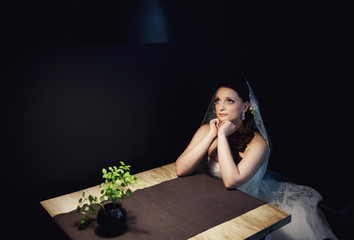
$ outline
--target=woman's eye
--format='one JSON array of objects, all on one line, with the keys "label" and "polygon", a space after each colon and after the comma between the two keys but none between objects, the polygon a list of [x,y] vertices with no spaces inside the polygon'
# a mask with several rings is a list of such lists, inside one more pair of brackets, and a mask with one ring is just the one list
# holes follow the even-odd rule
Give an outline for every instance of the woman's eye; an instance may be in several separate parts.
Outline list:
[{"label": "woman's eye", "polygon": [[233,102],[234,104],[234,100],[230,99],[229,98],[228,103],[232,104]]},{"label": "woman's eye", "polygon": [[221,101],[219,99],[215,99],[215,103],[219,103]]}]

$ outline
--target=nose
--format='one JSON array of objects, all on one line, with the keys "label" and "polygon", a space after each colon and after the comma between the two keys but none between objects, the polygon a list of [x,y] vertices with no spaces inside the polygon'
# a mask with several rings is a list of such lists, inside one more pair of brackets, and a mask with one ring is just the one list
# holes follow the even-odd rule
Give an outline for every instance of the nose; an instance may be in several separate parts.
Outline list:
[{"label": "nose", "polygon": [[221,102],[219,106],[219,110],[221,111],[225,110],[225,103],[223,102]]}]

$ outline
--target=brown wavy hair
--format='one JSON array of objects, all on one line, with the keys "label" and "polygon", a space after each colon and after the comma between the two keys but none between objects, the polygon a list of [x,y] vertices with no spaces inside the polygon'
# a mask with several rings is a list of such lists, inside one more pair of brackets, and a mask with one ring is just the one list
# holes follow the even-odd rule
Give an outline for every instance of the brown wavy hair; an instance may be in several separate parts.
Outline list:
[{"label": "brown wavy hair", "polygon": [[[229,143],[236,162],[239,163],[242,159],[239,153],[244,152],[247,146],[255,136],[255,132],[258,132],[257,128],[254,121],[253,116],[248,109],[245,114],[245,119],[239,129],[234,133],[228,137]],[[249,96],[249,90],[246,79],[242,76],[231,76],[220,83],[218,88],[223,87],[230,88],[237,92],[238,95],[242,100],[244,102],[250,101]]]}]

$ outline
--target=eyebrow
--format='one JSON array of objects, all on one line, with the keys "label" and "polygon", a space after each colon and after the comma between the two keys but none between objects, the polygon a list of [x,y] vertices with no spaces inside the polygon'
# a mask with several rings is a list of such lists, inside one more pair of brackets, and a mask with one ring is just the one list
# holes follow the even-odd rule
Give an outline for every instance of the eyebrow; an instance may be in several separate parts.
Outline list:
[{"label": "eyebrow", "polygon": [[[226,99],[236,100],[236,98],[230,97],[226,97]],[[214,97],[217,98],[221,98],[218,96]]]}]

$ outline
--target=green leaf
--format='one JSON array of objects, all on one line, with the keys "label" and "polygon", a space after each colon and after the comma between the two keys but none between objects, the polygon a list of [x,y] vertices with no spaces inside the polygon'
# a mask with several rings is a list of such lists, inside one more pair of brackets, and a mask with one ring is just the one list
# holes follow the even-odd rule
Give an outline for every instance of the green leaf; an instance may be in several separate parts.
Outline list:
[{"label": "green leaf", "polygon": [[117,186],[117,188],[121,186],[122,184],[122,183],[118,178],[115,182]]},{"label": "green leaf", "polygon": [[85,197],[85,192],[82,192],[82,197]]},{"label": "green leaf", "polygon": [[78,202],[80,205],[82,202],[82,198],[80,198]]},{"label": "green leaf", "polygon": [[93,202],[95,198],[94,197],[94,196],[90,194],[88,198],[88,199],[90,202],[91,204]]},{"label": "green leaf", "polygon": [[107,171],[104,167],[102,170],[103,175],[104,174],[108,173],[107,172]]}]

